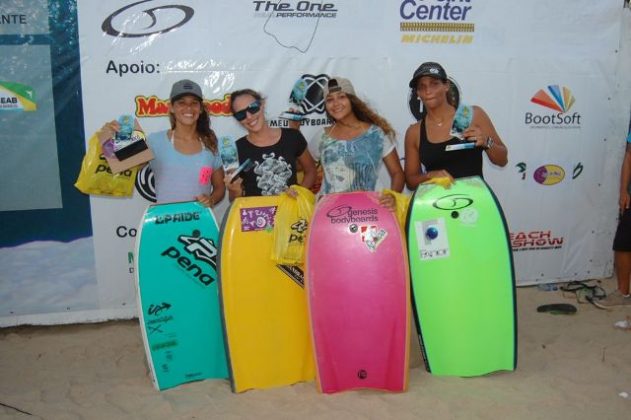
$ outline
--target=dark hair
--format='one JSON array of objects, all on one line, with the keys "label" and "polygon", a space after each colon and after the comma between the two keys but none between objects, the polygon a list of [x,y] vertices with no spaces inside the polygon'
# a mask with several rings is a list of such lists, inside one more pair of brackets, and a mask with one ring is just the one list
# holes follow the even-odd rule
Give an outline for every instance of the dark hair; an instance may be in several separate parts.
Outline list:
[{"label": "dark hair", "polygon": [[[196,95],[189,95],[195,98],[201,105],[200,115],[196,123],[196,131],[202,142],[208,149],[214,153],[217,153],[218,149],[218,141],[215,132],[212,130],[210,118],[208,111],[204,103]],[[174,114],[169,112],[169,117],[172,131],[176,126],[176,120]],[[170,103],[173,105],[175,101],[182,97],[181,96],[173,99]]]},{"label": "dark hair", "polygon": [[255,98],[256,101],[262,102],[264,99],[262,95],[258,92],[252,89],[246,88],[247,89],[242,89],[233,91],[230,95],[230,108],[232,113],[236,112],[235,111],[233,107],[233,103],[235,98],[245,95],[249,95]]},{"label": "dark hair", "polygon": [[[381,128],[386,135],[393,143],[396,142],[396,133],[388,121],[382,117],[369,107],[366,103],[356,96],[347,92],[346,95],[348,97],[351,104],[351,109],[357,118],[358,120],[372,124],[373,124]],[[333,117],[326,111],[327,116],[331,119],[335,121]]]}]

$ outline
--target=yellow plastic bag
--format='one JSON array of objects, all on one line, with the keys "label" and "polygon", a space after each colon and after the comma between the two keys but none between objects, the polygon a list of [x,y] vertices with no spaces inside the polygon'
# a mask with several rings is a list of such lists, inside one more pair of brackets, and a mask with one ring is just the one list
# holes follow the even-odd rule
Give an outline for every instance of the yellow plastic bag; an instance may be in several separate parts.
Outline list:
[{"label": "yellow plastic bag", "polygon": [[405,228],[407,213],[411,197],[405,194],[397,192],[393,190],[388,189],[384,189],[382,193],[385,194],[389,194],[393,196],[395,200],[396,205],[396,209],[395,211],[397,219],[402,230],[406,229]]},{"label": "yellow plastic bag", "polygon": [[88,149],[84,157],[81,168],[75,187],[85,194],[121,196],[132,196],[134,185],[138,167],[135,167],[116,174],[112,174],[110,167],[103,155],[101,144],[96,134],[89,139]]},{"label": "yellow plastic bag", "polygon": [[304,261],[304,256],[307,230],[313,213],[315,202],[315,195],[309,190],[303,187],[296,185],[292,185],[287,192],[281,194],[275,218],[273,233],[273,237],[272,260],[280,264],[301,265]]}]

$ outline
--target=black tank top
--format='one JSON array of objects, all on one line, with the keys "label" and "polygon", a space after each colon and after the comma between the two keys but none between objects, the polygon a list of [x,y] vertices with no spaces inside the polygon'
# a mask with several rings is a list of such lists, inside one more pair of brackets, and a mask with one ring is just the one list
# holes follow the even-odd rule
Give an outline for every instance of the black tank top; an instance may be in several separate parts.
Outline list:
[{"label": "black tank top", "polygon": [[436,143],[432,143],[428,141],[425,125],[425,118],[423,118],[420,130],[420,140],[419,151],[421,162],[424,166],[427,172],[442,169],[448,171],[454,178],[458,178],[472,176],[478,176],[483,177],[482,168],[482,153],[483,149],[479,147],[474,148],[448,151],[444,150],[446,146],[462,143],[457,137],[453,137],[446,142]]}]

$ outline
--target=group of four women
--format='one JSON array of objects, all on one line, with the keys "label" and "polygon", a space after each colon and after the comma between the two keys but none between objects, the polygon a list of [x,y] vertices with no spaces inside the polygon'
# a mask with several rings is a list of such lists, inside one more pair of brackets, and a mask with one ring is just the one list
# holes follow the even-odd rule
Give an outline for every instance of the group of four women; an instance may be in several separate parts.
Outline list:
[{"label": "group of four women", "polygon": [[[492,163],[503,167],[507,162],[507,150],[489,118],[482,108],[473,105],[473,119],[461,135],[472,147],[450,149],[450,145],[462,143],[462,139],[452,136],[450,132],[456,111],[456,104],[449,100],[450,82],[443,67],[439,63],[425,62],[415,71],[409,85],[423,105],[422,118],[407,129],[405,136],[405,157],[403,170],[397,153],[395,132],[389,123],[359,98],[350,80],[340,77],[331,77],[324,89],[325,111],[334,124],[320,130],[309,144],[297,128],[271,128],[265,118],[265,100],[260,93],[250,89],[239,90],[231,93],[231,109],[233,116],[248,133],[236,141],[240,164],[249,158],[255,167],[233,179],[232,174],[224,174],[216,137],[211,127],[200,86],[189,80],[178,81],[172,87],[169,106],[170,129],[148,135],[148,143],[156,158],[150,163],[155,177],[157,203],[196,199],[210,208],[222,200],[227,188],[230,201],[240,196],[277,195],[293,184],[298,183],[297,174],[299,166],[304,174],[299,184],[310,189],[316,180],[316,160],[323,166],[323,177],[320,194],[340,192],[375,190],[382,162],[390,177],[390,189],[401,193],[405,184],[413,190],[421,183],[436,177],[456,178],[476,175],[482,177],[482,154],[486,153]],[[381,194],[381,204],[393,209],[395,199],[387,194]],[[102,127],[112,135],[119,129],[118,123],[114,120]]]}]

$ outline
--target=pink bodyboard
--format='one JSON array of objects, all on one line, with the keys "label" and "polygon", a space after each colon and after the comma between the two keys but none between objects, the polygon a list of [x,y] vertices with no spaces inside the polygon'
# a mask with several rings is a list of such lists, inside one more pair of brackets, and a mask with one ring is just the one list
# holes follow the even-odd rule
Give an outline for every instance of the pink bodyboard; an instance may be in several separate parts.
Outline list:
[{"label": "pink bodyboard", "polygon": [[380,206],[376,192],[351,192],[325,195],[316,205],[308,237],[306,265],[306,286],[316,362],[318,386],[321,392],[330,393],[353,389],[376,389],[395,392],[405,391],[407,385],[410,313],[409,272],[404,238],[394,213]]}]

